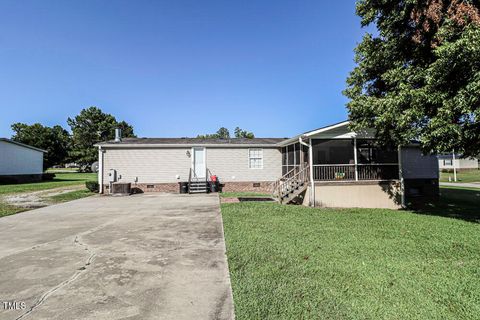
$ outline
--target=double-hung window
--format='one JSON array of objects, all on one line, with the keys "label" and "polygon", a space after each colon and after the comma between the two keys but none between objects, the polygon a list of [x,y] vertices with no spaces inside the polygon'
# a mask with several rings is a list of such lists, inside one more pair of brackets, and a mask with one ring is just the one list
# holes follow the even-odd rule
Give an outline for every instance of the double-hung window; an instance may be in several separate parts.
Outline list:
[{"label": "double-hung window", "polygon": [[251,148],[253,149],[249,149],[249,168],[252,169],[263,169],[263,149],[257,148]]}]

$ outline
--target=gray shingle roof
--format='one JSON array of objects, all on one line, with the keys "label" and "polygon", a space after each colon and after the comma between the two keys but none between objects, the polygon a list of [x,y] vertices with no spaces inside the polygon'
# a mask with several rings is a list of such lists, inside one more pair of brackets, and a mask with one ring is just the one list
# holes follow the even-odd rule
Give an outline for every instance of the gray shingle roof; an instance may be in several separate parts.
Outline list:
[{"label": "gray shingle roof", "polygon": [[121,142],[116,142],[113,140],[96,144],[101,146],[116,145],[274,145],[286,139],[287,138],[255,138],[251,139],[243,138],[219,139],[215,138],[209,138],[205,139],[199,138],[123,138]]},{"label": "gray shingle roof", "polygon": [[23,147],[31,149],[37,151],[45,153],[47,153],[47,151],[42,149],[38,148],[22,143],[6,138],[0,138],[0,142],[1,141],[17,145]]}]

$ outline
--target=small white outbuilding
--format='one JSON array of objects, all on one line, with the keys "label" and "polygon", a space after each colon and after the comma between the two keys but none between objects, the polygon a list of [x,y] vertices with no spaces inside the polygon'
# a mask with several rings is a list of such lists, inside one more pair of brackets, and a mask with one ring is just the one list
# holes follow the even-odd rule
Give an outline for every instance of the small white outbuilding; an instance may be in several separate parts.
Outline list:
[{"label": "small white outbuilding", "polygon": [[36,181],[41,180],[43,172],[43,157],[45,152],[47,151],[21,143],[5,138],[0,138],[0,181],[7,181],[17,182],[30,181]]}]

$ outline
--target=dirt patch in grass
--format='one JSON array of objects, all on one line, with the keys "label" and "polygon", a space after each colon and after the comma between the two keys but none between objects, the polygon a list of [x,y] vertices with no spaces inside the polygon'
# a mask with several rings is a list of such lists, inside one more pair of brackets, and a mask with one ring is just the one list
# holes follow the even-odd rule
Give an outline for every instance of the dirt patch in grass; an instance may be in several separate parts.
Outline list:
[{"label": "dirt patch in grass", "polygon": [[70,201],[94,195],[94,194],[81,185],[79,186],[72,186],[52,189],[39,191],[11,194],[0,197],[0,217],[10,215],[24,211],[43,207],[58,203]]},{"label": "dirt patch in grass", "polygon": [[27,209],[38,208],[46,206],[52,204],[51,197],[60,195],[74,191],[85,189],[81,184],[80,186],[75,186],[58,188],[47,190],[28,192],[13,194],[1,197],[0,201],[10,206],[22,208]]}]

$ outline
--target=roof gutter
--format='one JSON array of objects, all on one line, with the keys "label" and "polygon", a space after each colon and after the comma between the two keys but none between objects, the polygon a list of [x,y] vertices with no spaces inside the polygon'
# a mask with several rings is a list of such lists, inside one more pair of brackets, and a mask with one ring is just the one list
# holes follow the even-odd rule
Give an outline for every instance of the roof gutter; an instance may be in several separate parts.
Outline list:
[{"label": "roof gutter", "polygon": [[244,147],[253,148],[274,148],[278,147],[277,144],[140,144],[142,143],[136,144],[121,143],[117,144],[95,144],[96,147],[107,148],[170,148],[180,148],[203,147],[215,147],[220,148],[218,147],[229,148],[246,148]]},{"label": "roof gutter", "polygon": [[7,142],[5,143],[10,143],[16,145],[27,148],[37,151],[45,153],[48,153],[47,150],[42,149],[35,147],[22,143],[10,139],[4,138],[0,138],[0,141]]}]

